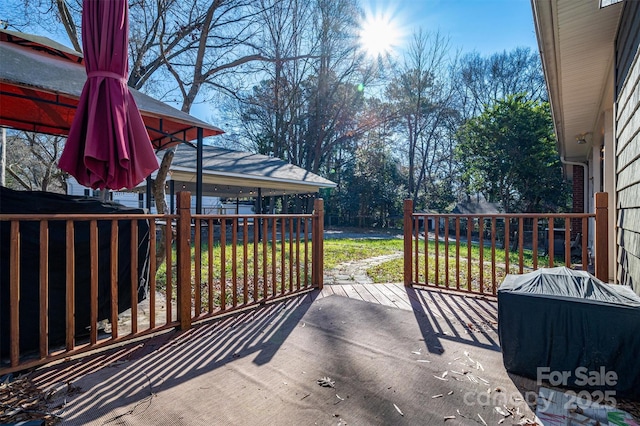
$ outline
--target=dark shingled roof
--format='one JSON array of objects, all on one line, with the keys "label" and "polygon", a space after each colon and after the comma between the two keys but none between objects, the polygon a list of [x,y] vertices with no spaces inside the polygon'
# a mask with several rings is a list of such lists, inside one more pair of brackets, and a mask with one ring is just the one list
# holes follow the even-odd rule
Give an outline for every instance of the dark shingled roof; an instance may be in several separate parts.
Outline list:
[{"label": "dark shingled roof", "polygon": [[457,204],[452,211],[452,213],[457,214],[497,214],[502,212],[498,204],[494,203],[490,203],[484,200],[477,202],[468,201],[470,202],[462,202]]},{"label": "dark shingled roof", "polygon": [[[251,192],[261,188],[263,196],[299,193],[309,193],[318,192],[320,188],[333,188],[337,184],[316,174],[277,158],[270,157],[263,155],[209,146],[203,146],[203,174],[204,194],[233,197],[240,196],[249,196]],[[181,146],[175,153],[170,170],[170,177],[181,189],[192,190],[191,185],[195,185],[196,165],[196,150],[186,146]],[[165,152],[158,152],[159,158],[163,156]]]}]

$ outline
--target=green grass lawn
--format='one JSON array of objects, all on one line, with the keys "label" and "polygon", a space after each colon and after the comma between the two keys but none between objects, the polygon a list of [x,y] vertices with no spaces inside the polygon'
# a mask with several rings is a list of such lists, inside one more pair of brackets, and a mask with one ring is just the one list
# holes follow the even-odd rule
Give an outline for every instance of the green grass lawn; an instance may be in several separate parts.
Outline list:
[{"label": "green grass lawn", "polygon": [[[257,243],[258,257],[254,272],[254,244],[249,244],[246,256],[241,245],[235,248],[229,243],[224,248],[226,259],[224,269],[221,262],[222,247],[218,244],[214,245],[211,259],[213,263],[209,269],[210,258],[207,245],[203,243],[201,251],[201,270],[200,283],[203,305],[208,303],[207,285],[210,271],[216,285],[213,303],[218,306],[221,301],[221,280],[223,268],[227,285],[226,300],[230,297],[234,287],[243,302],[245,293],[249,301],[257,291],[259,297],[263,295],[265,270],[267,293],[277,292],[295,287],[298,283],[297,270],[290,270],[291,248],[288,243],[283,248],[280,242],[267,244],[267,259],[262,259],[263,247],[261,243]],[[403,252],[403,240],[398,238],[381,239],[377,238],[333,238],[324,240],[324,269],[329,270],[342,263]],[[465,288],[469,283],[474,290],[480,289],[480,247],[476,244],[471,244],[471,269],[470,274],[467,265],[468,247],[466,243],[460,243],[458,259],[460,264],[456,274],[456,244],[449,243],[446,251],[444,242],[438,241],[438,285],[460,286]],[[482,271],[484,288],[491,288],[505,278],[505,250],[495,248],[495,273],[491,248],[485,246],[482,251],[483,265]],[[404,258],[396,258],[370,268],[366,271],[375,283],[403,281]],[[424,260],[425,244],[421,240],[418,244],[418,281],[436,283],[436,241],[428,241],[428,261],[426,265]],[[300,285],[311,284],[311,243],[307,255],[307,273],[302,266],[300,272]],[[156,278],[158,290],[163,291],[166,287],[166,264],[159,268]],[[510,273],[519,273],[519,252],[509,252]],[[524,250],[523,255],[524,268],[533,268],[533,258],[531,250]],[[195,287],[195,252],[192,247],[192,280]],[[548,263],[548,257],[538,256],[538,262],[541,267]],[[175,266],[172,271],[173,283],[173,292],[175,292]],[[300,262],[304,263],[305,255],[303,249],[300,253]],[[172,258],[175,262],[175,248],[172,249]],[[297,253],[293,248],[294,264]],[[415,254],[415,245],[411,248]],[[272,256],[275,251],[275,263]]]},{"label": "green grass lawn", "polygon": [[341,263],[369,258],[402,252],[403,248],[403,239],[394,238],[392,239],[325,239],[324,244],[324,266],[325,270],[334,268]]},{"label": "green grass lawn", "polygon": [[[469,281],[467,277],[469,275],[472,289],[480,289],[480,248],[478,244],[471,244],[471,274],[467,265],[468,249],[467,243],[461,243],[459,250],[459,274],[456,275],[456,244],[449,243],[446,251],[444,242],[438,241],[438,285],[446,285],[448,276],[449,287],[461,286],[466,287]],[[330,269],[343,262],[364,259],[403,251],[403,240],[399,239],[382,240],[378,239],[336,239],[334,240],[325,240],[325,269]],[[485,246],[482,251],[483,265],[483,287],[490,288],[503,280],[506,274],[505,261],[505,250],[495,248],[495,260],[492,257],[491,248]],[[404,258],[396,258],[372,267],[367,270],[368,275],[377,283],[392,282],[403,282]],[[428,281],[434,284],[436,265],[435,259],[436,241],[428,241],[428,272],[425,274],[424,247],[424,241],[420,241],[418,245],[418,277],[420,282]],[[509,273],[519,273],[519,252],[509,251]],[[525,269],[533,267],[533,256],[531,250],[523,250],[523,264]],[[548,264],[548,257],[538,256],[538,262],[540,266]],[[445,260],[445,252],[448,256],[448,266]],[[495,280],[492,264],[495,262]],[[414,245],[411,250],[416,250]]]},{"label": "green grass lawn", "polygon": [[[248,303],[255,299],[277,295],[311,284],[311,242],[307,247],[308,251],[305,257],[305,247],[302,243],[298,249],[286,242],[284,248],[280,242],[267,242],[267,245],[249,243],[246,252],[241,244],[235,247],[230,242],[223,247],[218,243],[213,245],[210,256],[208,243],[202,243],[200,253],[200,278],[196,277],[196,254],[193,245],[191,249],[191,280],[194,291],[199,289],[204,310],[211,304],[216,308],[221,306],[222,300],[226,300],[226,306],[232,305],[234,300],[239,304]],[[167,288],[167,267],[165,261],[159,268],[156,274],[156,290],[164,293]],[[172,298],[176,298],[176,249],[174,244],[171,253]],[[299,270],[296,266],[296,259],[299,255]],[[223,251],[225,259],[224,266],[222,262]],[[263,257],[265,247],[267,256]],[[254,254],[257,249],[257,258]]]},{"label": "green grass lawn", "polygon": [[[402,252],[404,242],[400,239],[326,239],[324,243],[324,270],[333,268],[342,263],[356,260],[360,260],[377,256]],[[281,260],[282,246],[278,241],[273,248],[270,241],[267,245],[267,252],[266,267],[270,273],[272,269],[272,248],[276,253],[276,262],[277,272],[281,267]],[[216,279],[220,279],[221,265],[221,248],[219,244],[215,244],[213,248],[213,269]],[[203,243],[201,251],[202,255],[201,260],[202,277],[208,277],[209,261],[207,244]],[[225,267],[225,274],[228,279],[233,273],[231,258],[233,253],[233,247],[230,243],[225,246],[225,253],[227,260]],[[236,273],[242,276],[245,261],[242,247],[238,247],[236,253]],[[156,280],[159,288],[164,289],[166,282],[166,264],[162,264],[158,271]],[[246,263],[253,265],[253,246],[250,244],[247,254]],[[258,244],[259,253],[258,268],[262,272],[262,245]],[[288,266],[289,245],[285,244],[285,267]],[[192,278],[194,275],[195,255],[192,248]],[[311,262],[311,244],[309,244],[308,262]],[[172,258],[174,262],[176,257],[175,246],[172,250]],[[175,280],[175,269],[172,274]],[[305,256],[303,251],[301,257]]]}]

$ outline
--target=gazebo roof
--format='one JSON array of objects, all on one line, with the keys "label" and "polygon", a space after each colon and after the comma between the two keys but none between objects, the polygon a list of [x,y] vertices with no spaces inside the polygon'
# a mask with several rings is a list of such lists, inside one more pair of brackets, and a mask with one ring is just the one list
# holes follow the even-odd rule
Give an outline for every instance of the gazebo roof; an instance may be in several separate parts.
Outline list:
[{"label": "gazebo roof", "polygon": [[[27,131],[59,135],[67,135],[70,128],[86,77],[82,54],[44,37],[0,29],[0,55],[2,62],[0,73],[0,125]],[[152,143],[156,149],[163,149],[182,142],[195,140],[197,136],[197,128],[202,128],[204,137],[222,134],[222,130],[168,105],[134,89],[130,88],[145,123]]]}]

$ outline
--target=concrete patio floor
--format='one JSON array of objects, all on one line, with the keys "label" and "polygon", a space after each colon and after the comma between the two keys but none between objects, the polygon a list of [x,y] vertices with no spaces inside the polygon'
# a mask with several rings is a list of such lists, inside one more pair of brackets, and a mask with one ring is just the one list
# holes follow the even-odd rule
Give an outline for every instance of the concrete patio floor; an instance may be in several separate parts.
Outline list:
[{"label": "concrete patio floor", "polygon": [[[530,388],[505,372],[497,338],[496,301],[430,290],[391,285],[387,290],[377,287],[365,291],[378,295],[380,300],[366,301],[345,287],[327,286],[322,292],[314,291],[295,298],[199,325],[185,332],[172,332],[106,352],[43,368],[32,373],[32,380],[42,389],[59,388],[54,396],[55,404],[65,406],[57,412],[65,424],[123,424],[130,425],[163,424],[241,425],[304,424],[443,424],[496,424],[504,418],[495,408],[508,409],[517,414],[505,419],[507,425],[535,417],[526,401]],[[394,302],[380,303],[386,291]],[[324,378],[334,387],[322,386],[317,381]]]}]

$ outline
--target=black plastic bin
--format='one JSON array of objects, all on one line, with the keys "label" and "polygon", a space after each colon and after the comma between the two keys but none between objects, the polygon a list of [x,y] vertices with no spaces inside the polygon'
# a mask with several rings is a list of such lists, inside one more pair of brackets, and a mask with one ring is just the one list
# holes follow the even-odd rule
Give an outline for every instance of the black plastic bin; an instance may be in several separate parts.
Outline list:
[{"label": "black plastic bin", "polygon": [[[23,355],[39,348],[39,279],[40,238],[39,221],[20,221],[20,296],[19,313],[20,351]],[[99,200],[44,192],[14,191],[0,186],[0,214],[84,214],[88,217],[93,214],[142,214],[145,210],[128,208],[116,203],[104,203]],[[66,292],[66,225],[64,220],[60,221],[50,220],[49,225],[49,287],[48,296],[49,346],[53,348],[64,344],[66,331],[65,318]],[[75,266],[75,336],[80,339],[90,333],[90,253],[89,221],[79,221],[74,224]],[[9,355],[10,327],[10,302],[9,298],[10,276],[10,221],[0,221],[0,332],[0,354],[4,359]],[[110,246],[111,230],[111,221],[98,221],[98,320],[109,319],[111,310],[110,274],[111,260]],[[118,313],[131,308],[131,220],[118,220]],[[138,267],[137,295],[139,302],[146,297],[148,287],[149,265],[149,228],[147,220],[138,220],[138,247],[132,248],[137,251]]]},{"label": "black plastic bin", "polygon": [[498,289],[498,326],[504,364],[508,372],[560,386],[574,389],[609,391],[612,396],[636,399],[640,398],[640,298],[629,287],[604,283],[584,271],[577,271],[563,267],[540,270],[522,275],[508,275]]}]

